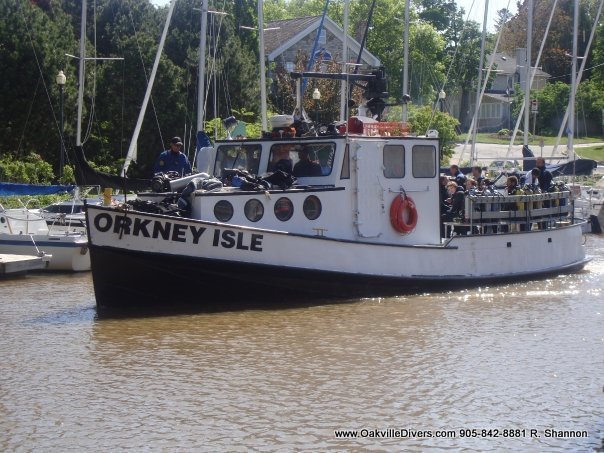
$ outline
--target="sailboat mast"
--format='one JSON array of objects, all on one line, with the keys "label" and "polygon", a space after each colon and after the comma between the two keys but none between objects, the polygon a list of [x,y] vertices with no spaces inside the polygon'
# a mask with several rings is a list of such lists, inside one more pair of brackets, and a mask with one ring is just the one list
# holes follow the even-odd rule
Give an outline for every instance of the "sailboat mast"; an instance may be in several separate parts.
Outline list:
[{"label": "sailboat mast", "polygon": [[405,97],[408,93],[408,68],[409,46],[409,35],[410,13],[410,0],[406,0],[405,3],[404,28],[403,59],[403,75],[402,98],[402,122],[406,124],[408,117],[408,106]]},{"label": "sailboat mast", "polygon": [[[348,56],[348,38],[349,16],[349,0],[344,0],[344,8],[343,31],[343,37],[342,42],[343,46],[342,53],[342,58],[345,70],[347,74],[349,73]],[[340,111],[340,121],[346,121],[348,107],[347,105],[348,83],[347,79],[343,79],[341,82]]]},{"label": "sailboat mast", "polygon": [[530,111],[531,68],[531,61],[532,57],[531,53],[532,43],[533,7],[533,0],[528,0],[527,37],[525,71],[525,88],[524,111],[524,132],[523,145],[528,147],[528,142]]},{"label": "sailboat mast", "polygon": [[266,89],[265,55],[264,32],[263,5],[263,0],[258,0],[258,27],[259,39],[258,41],[259,45],[260,69],[260,86],[261,108],[261,121],[262,131],[267,131],[267,112]]},{"label": "sailboat mast", "polygon": [[577,63],[578,33],[579,0],[575,0],[574,5],[573,37],[572,58],[572,69],[570,93],[569,108],[568,132],[567,153],[568,159],[572,161],[575,159],[573,141],[574,137],[575,119],[575,98],[577,78],[577,73],[576,69]]},{"label": "sailboat mast", "polygon": [[482,79],[484,57],[487,26],[488,14],[488,0],[485,0],[481,46],[478,74],[475,108],[475,116],[474,127],[472,133],[471,158],[471,165],[475,165],[476,157],[476,136],[478,128],[481,99]]},{"label": "sailboat mast", "polygon": [[198,95],[197,118],[197,132],[202,131],[205,118],[205,68],[206,61],[205,54],[206,50],[207,28],[208,0],[202,0],[200,34],[199,57],[198,80]]},{"label": "sailboat mast", "polygon": [[135,160],[138,138],[149,100],[159,64],[160,59],[163,49],[172,15],[176,2],[176,0],[171,0],[166,21],[157,51],[154,63],[143,102],[133,134],[122,170],[121,175],[123,177],[125,176],[131,161]]},{"label": "sailboat mast", "polygon": [[85,64],[86,33],[86,28],[87,0],[82,0],[81,28],[80,39],[79,77],[78,88],[77,117],[76,146],[81,147],[82,143],[81,139],[82,127],[83,101],[84,84]]}]

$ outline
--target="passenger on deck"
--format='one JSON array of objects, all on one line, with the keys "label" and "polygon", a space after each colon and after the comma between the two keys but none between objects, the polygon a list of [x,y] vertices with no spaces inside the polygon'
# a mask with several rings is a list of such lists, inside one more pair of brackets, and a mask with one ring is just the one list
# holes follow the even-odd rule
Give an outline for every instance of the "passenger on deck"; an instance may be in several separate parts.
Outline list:
[{"label": "passenger on deck", "polygon": [[539,180],[540,172],[539,168],[535,167],[526,175],[525,183],[533,192],[537,189],[539,189],[539,193],[540,192]]},{"label": "passenger on deck", "polygon": [[450,167],[450,174],[451,176],[455,181],[458,185],[463,187],[465,186],[466,176],[459,170],[459,166],[453,163]]},{"label": "passenger on deck", "polygon": [[547,170],[546,170],[544,158],[538,157],[536,160],[536,168],[540,169],[539,182],[539,186],[542,192],[544,193],[548,192],[551,186],[553,177],[551,173]]},{"label": "passenger on deck", "polygon": [[450,181],[448,177],[443,175],[444,176],[440,176],[439,183],[439,187],[440,209],[440,213],[441,215],[446,211],[448,206],[444,204],[446,200],[450,197],[447,190],[447,186]]},{"label": "passenger on deck", "polygon": [[322,176],[323,174],[320,164],[317,163],[310,160],[308,150],[299,147],[298,152],[299,161],[295,165],[293,171],[293,175],[297,177],[312,176]]},{"label": "passenger on deck", "polygon": [[[447,190],[449,197],[445,202],[448,207],[444,214],[441,217],[441,222],[461,221],[463,218],[463,213],[465,205],[465,193],[462,186],[457,185],[456,181],[450,181],[447,185]],[[467,227],[455,227],[454,231],[459,234],[467,234]]]},{"label": "passenger on deck", "polygon": [[183,144],[180,137],[173,137],[170,142],[170,148],[162,152],[158,157],[155,162],[153,169],[153,174],[162,173],[166,173],[171,171],[176,172],[181,176],[187,175],[192,173],[192,168],[186,155],[181,152]]},{"label": "passenger on deck", "polygon": [[482,168],[479,166],[473,166],[472,168],[472,172],[471,177],[476,181],[479,186],[480,184],[484,178],[482,171]]},{"label": "passenger on deck", "polygon": [[287,144],[279,144],[281,145],[276,145],[272,151],[272,158],[268,165],[267,172],[274,172],[280,170],[291,174],[292,172],[293,163],[290,154],[290,150],[293,150],[293,145]]},{"label": "passenger on deck", "polygon": [[[512,175],[507,178],[506,182],[506,186],[505,190],[507,195],[522,195],[522,191],[519,185],[518,178]],[[504,209],[510,211],[524,211],[524,202],[511,202],[506,204]],[[526,230],[526,225],[522,224],[520,226],[520,230]],[[520,216],[525,215],[521,212],[517,212],[515,216]],[[504,231],[507,231],[506,226],[504,226]],[[517,225],[512,225],[512,227],[517,227]],[[515,228],[511,229],[514,230]]]},{"label": "passenger on deck", "polygon": [[478,185],[476,180],[471,176],[470,176],[466,178],[465,189],[466,193],[470,194],[474,194],[478,189]]}]

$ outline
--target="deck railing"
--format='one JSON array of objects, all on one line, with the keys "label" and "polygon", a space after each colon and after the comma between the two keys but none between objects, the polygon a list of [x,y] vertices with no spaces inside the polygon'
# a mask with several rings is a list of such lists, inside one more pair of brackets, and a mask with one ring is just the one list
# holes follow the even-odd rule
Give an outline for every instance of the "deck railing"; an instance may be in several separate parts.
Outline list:
[{"label": "deck railing", "polygon": [[494,228],[498,226],[513,225],[524,225],[521,229],[526,231],[535,228],[554,228],[567,225],[573,222],[574,200],[570,191],[563,191],[541,194],[511,195],[466,195],[464,217],[456,222],[452,222],[453,226],[466,226],[469,234],[484,233],[487,227],[492,227],[489,232],[502,232],[512,230],[508,228]]}]

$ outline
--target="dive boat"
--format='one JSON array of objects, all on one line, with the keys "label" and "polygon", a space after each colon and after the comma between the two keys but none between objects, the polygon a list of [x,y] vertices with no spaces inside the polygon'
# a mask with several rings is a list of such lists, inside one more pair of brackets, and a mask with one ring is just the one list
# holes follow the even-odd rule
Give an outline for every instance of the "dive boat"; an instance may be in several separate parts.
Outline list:
[{"label": "dive boat", "polygon": [[[297,116],[275,116],[272,127],[259,138],[216,141],[214,147],[199,149],[196,161],[212,162],[209,174],[192,175],[176,188],[171,180],[157,186],[169,190],[163,193],[138,194],[138,199],[118,206],[86,206],[86,219],[97,312],[141,310],[155,308],[170,310],[183,305],[210,311],[261,306],[287,307],[302,301],[320,302],[342,298],[408,294],[423,289],[444,289],[450,286],[476,286],[498,281],[528,279],[581,270],[587,264],[581,221],[574,218],[572,193],[566,189],[554,193],[518,195],[476,194],[465,198],[465,216],[442,225],[440,214],[440,149],[437,131],[414,137],[408,133],[405,94],[401,122],[380,122],[385,103],[383,72],[378,70],[368,74],[344,74],[290,73],[296,81]],[[348,120],[314,130],[305,123],[301,99],[301,79],[311,77],[340,79],[345,93],[349,82],[363,79],[370,117],[341,115]]]},{"label": "dive boat", "polygon": [[86,236],[83,232],[65,231],[55,231],[47,225],[46,219],[40,215],[26,208],[3,209],[0,205],[0,253],[22,255],[46,256],[50,258],[49,264],[45,269],[55,271],[89,271],[91,266],[88,250],[88,241]]},{"label": "dive boat", "polygon": [[[200,309],[227,310],[234,304],[272,301],[283,307],[300,298],[321,299],[404,294],[424,288],[444,288],[448,285],[480,285],[495,281],[525,279],[581,270],[587,261],[580,221],[574,219],[571,191],[528,195],[477,195],[466,198],[465,216],[447,225],[449,232],[464,230],[466,234],[449,234],[442,238],[439,208],[439,138],[406,135],[403,123],[377,122],[373,118],[351,117],[345,126],[325,135],[289,138],[275,130],[260,139],[218,141],[215,146],[214,178],[192,180],[178,198],[186,208],[185,215],[145,212],[128,204],[115,207],[87,206],[86,213],[95,294],[98,310],[158,306],[167,308],[184,302],[196,304]],[[288,158],[291,174],[282,170],[271,173],[275,163]],[[526,251],[538,250],[538,259]],[[268,174],[268,179],[248,176]],[[303,165],[306,172],[296,171]]]}]

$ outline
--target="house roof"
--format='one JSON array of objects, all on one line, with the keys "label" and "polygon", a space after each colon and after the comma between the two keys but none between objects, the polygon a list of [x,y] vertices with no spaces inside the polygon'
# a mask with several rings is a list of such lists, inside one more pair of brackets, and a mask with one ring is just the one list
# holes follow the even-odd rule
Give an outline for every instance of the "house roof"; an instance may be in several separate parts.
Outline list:
[{"label": "house roof", "polygon": [[[264,35],[265,49],[265,53],[269,61],[273,61],[288,49],[313,32],[316,32],[321,22],[321,16],[306,16],[300,18],[272,21],[267,23],[267,28],[279,28],[275,30],[267,30]],[[334,22],[326,15],[322,26],[331,33],[343,40],[343,29]],[[364,48],[362,55],[364,61],[374,66],[380,66],[380,60]],[[360,51],[360,44],[353,38],[348,35],[348,47],[356,53]]]},{"label": "house roof", "polygon": [[[511,75],[516,73],[518,69],[517,59],[502,52],[500,52],[495,54],[494,60],[493,62],[496,67],[497,71],[505,75]],[[548,73],[544,71],[539,68],[538,67],[535,73],[535,77],[540,78],[547,78],[552,77]]]}]

